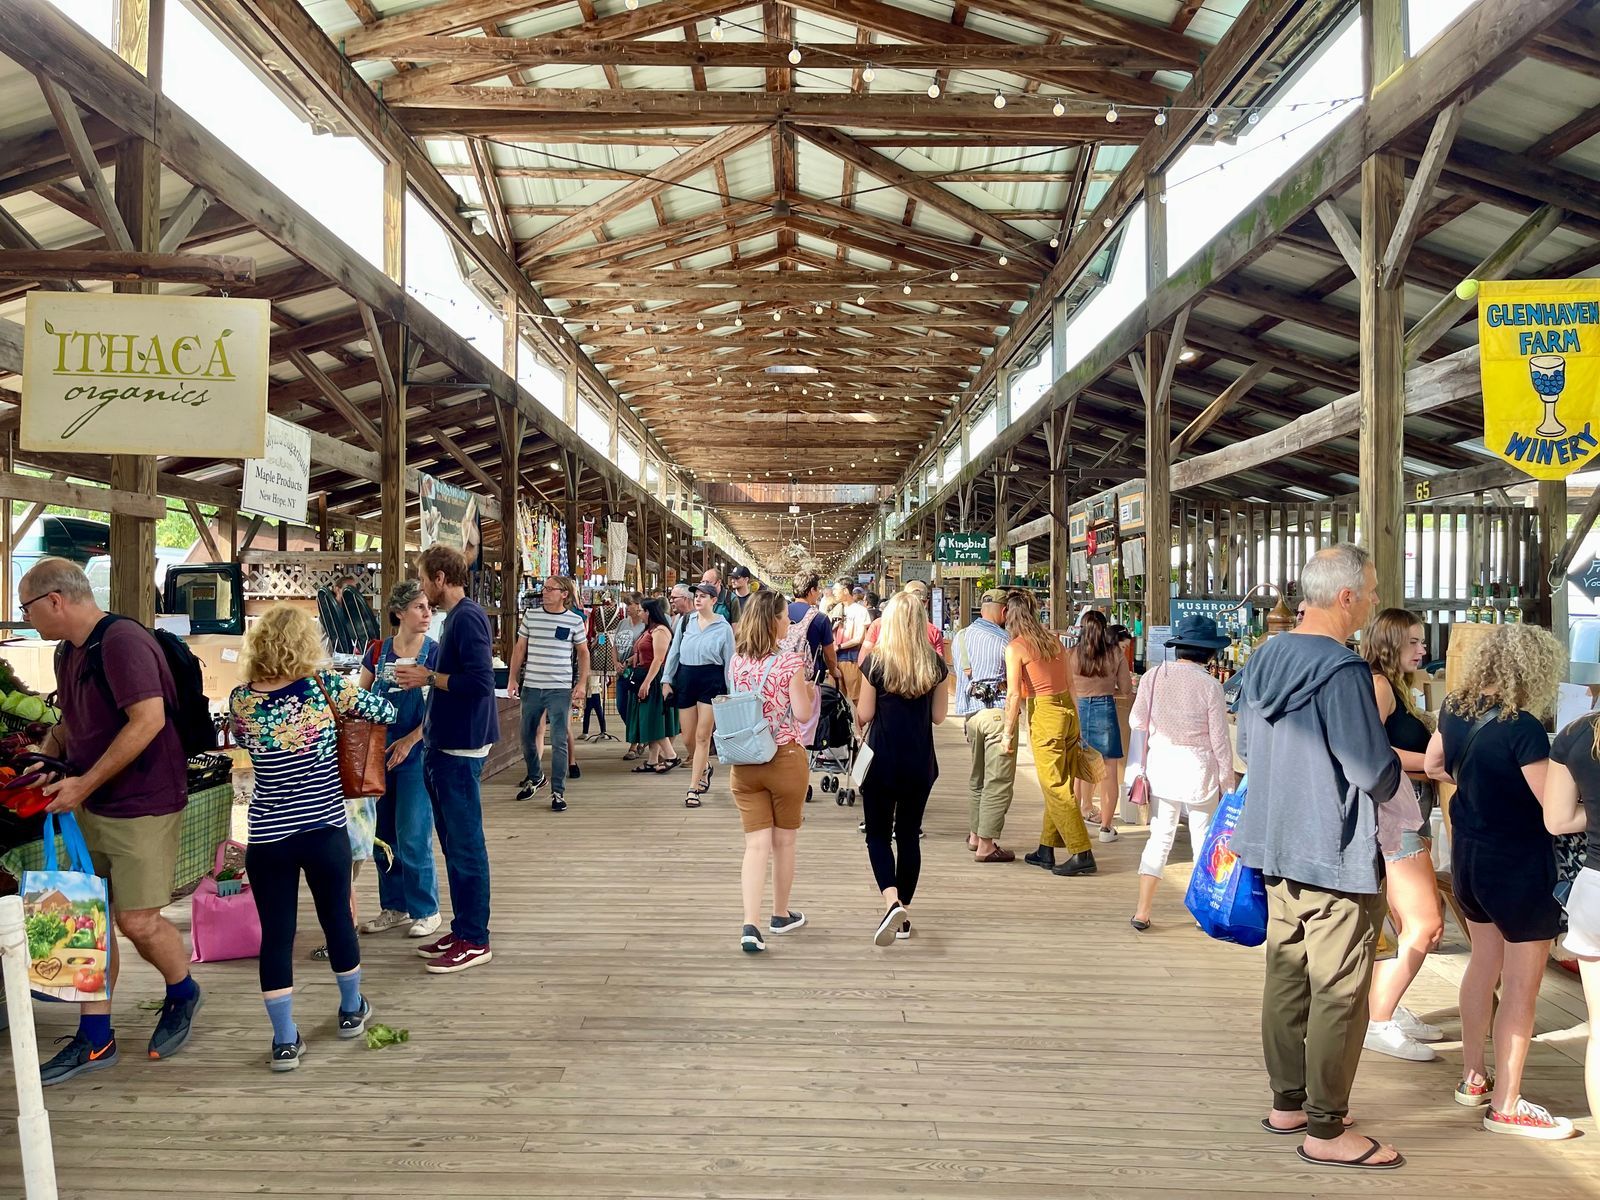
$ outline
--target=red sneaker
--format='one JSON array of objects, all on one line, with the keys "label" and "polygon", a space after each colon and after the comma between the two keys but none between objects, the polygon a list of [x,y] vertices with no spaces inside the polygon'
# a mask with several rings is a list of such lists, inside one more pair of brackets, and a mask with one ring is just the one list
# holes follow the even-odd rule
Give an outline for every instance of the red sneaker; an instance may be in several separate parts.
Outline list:
[{"label": "red sneaker", "polygon": [[416,946],[416,953],[421,957],[430,959],[449,953],[457,943],[457,939],[453,933],[448,933],[437,940],[424,945]]},{"label": "red sneaker", "polygon": [[492,951],[488,945],[475,945],[462,941],[456,941],[448,951],[440,957],[429,960],[424,969],[429,973],[457,973],[492,960]]}]

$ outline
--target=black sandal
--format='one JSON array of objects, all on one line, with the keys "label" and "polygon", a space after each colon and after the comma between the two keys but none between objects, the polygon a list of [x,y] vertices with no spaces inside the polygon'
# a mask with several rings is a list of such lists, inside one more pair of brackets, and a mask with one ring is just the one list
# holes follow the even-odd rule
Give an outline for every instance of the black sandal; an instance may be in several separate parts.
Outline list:
[{"label": "black sandal", "polygon": [[676,758],[669,760],[663,760],[654,765],[651,769],[654,773],[661,774],[669,773],[673,769],[681,764],[681,759]]},{"label": "black sandal", "polygon": [[1384,1148],[1376,1138],[1367,1137],[1370,1146],[1366,1152],[1352,1160],[1325,1159],[1313,1156],[1307,1153],[1303,1146],[1296,1147],[1297,1156],[1306,1163],[1319,1166],[1364,1170],[1393,1170],[1406,1166],[1406,1159],[1397,1152],[1392,1160],[1377,1162],[1371,1161],[1374,1155]]},{"label": "black sandal", "polygon": [[630,773],[657,773],[657,768],[655,764],[643,763],[632,768]]},{"label": "black sandal", "polygon": [[697,793],[691,791],[685,794],[684,803],[686,808],[693,809],[697,809],[702,807],[702,802]]}]

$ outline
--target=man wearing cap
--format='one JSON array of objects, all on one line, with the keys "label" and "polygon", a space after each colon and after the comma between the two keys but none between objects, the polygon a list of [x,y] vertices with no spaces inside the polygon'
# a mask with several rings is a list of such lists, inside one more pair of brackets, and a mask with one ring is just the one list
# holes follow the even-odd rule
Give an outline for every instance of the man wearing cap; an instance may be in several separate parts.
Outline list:
[{"label": "man wearing cap", "polygon": [[976,863],[1015,862],[1015,853],[996,844],[1012,799],[1017,756],[1003,752],[1006,673],[1005,651],[1009,638],[1002,626],[1005,611],[1006,591],[992,588],[981,596],[981,616],[956,635],[953,646],[956,690],[956,714],[965,718],[965,733],[972,756],[969,780],[969,848],[974,850]]},{"label": "man wearing cap", "polygon": [[722,613],[731,624],[737,625],[742,613],[744,604],[751,592],[752,574],[748,568],[741,565],[733,567],[729,574],[729,587],[722,592],[716,610]]}]

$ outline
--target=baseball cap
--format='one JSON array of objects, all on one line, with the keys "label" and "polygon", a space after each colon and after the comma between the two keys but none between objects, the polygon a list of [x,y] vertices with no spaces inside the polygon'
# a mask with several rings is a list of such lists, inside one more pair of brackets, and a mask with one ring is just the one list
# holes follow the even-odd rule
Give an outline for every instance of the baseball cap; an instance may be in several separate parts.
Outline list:
[{"label": "baseball cap", "polygon": [[852,588],[852,596],[865,597],[866,593],[866,589],[862,586],[859,585]]},{"label": "baseball cap", "polygon": [[988,589],[981,595],[981,604],[1006,604],[1008,593],[1003,589]]},{"label": "baseball cap", "polygon": [[706,595],[714,599],[719,596],[719,590],[715,585],[708,582],[702,582],[693,586],[692,591]]},{"label": "baseball cap", "polygon": [[748,579],[752,578],[752,572],[746,567],[741,565],[733,567],[729,574],[729,579]]}]

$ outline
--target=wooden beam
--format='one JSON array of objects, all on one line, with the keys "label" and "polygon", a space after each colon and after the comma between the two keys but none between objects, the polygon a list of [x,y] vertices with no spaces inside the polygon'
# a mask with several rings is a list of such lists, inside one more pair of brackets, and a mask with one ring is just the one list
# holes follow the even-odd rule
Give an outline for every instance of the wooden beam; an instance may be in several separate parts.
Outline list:
[{"label": "wooden beam", "polygon": [[[1357,390],[1265,434],[1237,441],[1223,449],[1195,457],[1172,466],[1173,491],[1194,488],[1229,475],[1296,454],[1310,447],[1358,432],[1361,424],[1361,392]],[[1405,415],[1410,418],[1465,401],[1482,400],[1478,348],[1472,346],[1430,363],[1412,368],[1406,375]]]},{"label": "wooden beam", "polygon": [[209,523],[203,515],[198,505],[193,500],[183,500],[184,506],[195,525],[199,536],[205,545],[211,561],[224,561],[223,557]]},{"label": "wooden beam", "polygon": [[1318,203],[1315,208],[1315,212],[1353,275],[1359,278],[1362,272],[1361,235],[1333,199],[1329,198]]},{"label": "wooden beam", "polygon": [[1271,370],[1269,365],[1254,362],[1184,428],[1171,444],[1170,459],[1175,461],[1190,448],[1220,419],[1235,407]]},{"label": "wooden beam", "polygon": [[384,397],[392,404],[399,404],[400,389],[389,359],[383,352],[383,337],[376,316],[368,305],[358,302],[361,321],[372,350],[372,358]]},{"label": "wooden beam", "polygon": [[762,137],[766,130],[760,126],[740,126],[729,129],[688,152],[604,197],[583,214],[576,215],[541,233],[524,245],[522,254],[528,259],[534,259],[599,228],[605,222],[709,166],[713,162]]},{"label": "wooden beam", "polygon": [[[1524,255],[1538,245],[1562,223],[1563,211],[1548,203],[1532,213],[1515,232],[1464,277],[1491,281],[1505,279],[1516,269]],[[1470,311],[1476,307],[1476,299],[1463,300],[1450,291],[1405,335],[1404,358],[1408,365],[1414,362],[1460,321]]]},{"label": "wooden beam", "polygon": [[0,495],[10,499],[137,517],[147,520],[158,520],[166,516],[166,501],[159,497],[126,490],[93,487],[7,472],[0,472]]},{"label": "wooden beam", "polygon": [[441,429],[431,430],[431,437],[470,475],[491,495],[498,493],[501,489],[499,484],[485,471],[474,460],[458,443]]},{"label": "wooden beam", "polygon": [[68,155],[85,189],[86,200],[96,213],[98,225],[114,249],[131,252],[135,249],[129,230],[117,208],[114,196],[99,163],[97,154],[87,134],[75,101],[62,85],[49,76],[39,75],[39,83]]},{"label": "wooden beam", "polygon": [[372,449],[379,450],[382,446],[382,438],[377,428],[324,372],[303,351],[293,350],[287,356],[302,376],[313,384],[318,392],[350,425]]},{"label": "wooden beam", "polygon": [[1421,231],[1423,217],[1462,120],[1466,100],[1460,98],[1443,109],[1436,118],[1426,147],[1408,189],[1388,244],[1383,253],[1378,286],[1391,290],[1403,282],[1405,261]]},{"label": "wooden beam", "polygon": [[198,284],[215,287],[255,282],[255,260],[237,256],[76,250],[0,250],[0,279],[141,281]]},{"label": "wooden beam", "polygon": [[194,186],[162,224],[157,250],[163,254],[172,254],[180,250],[186,239],[213,203],[212,196],[202,188]]}]

